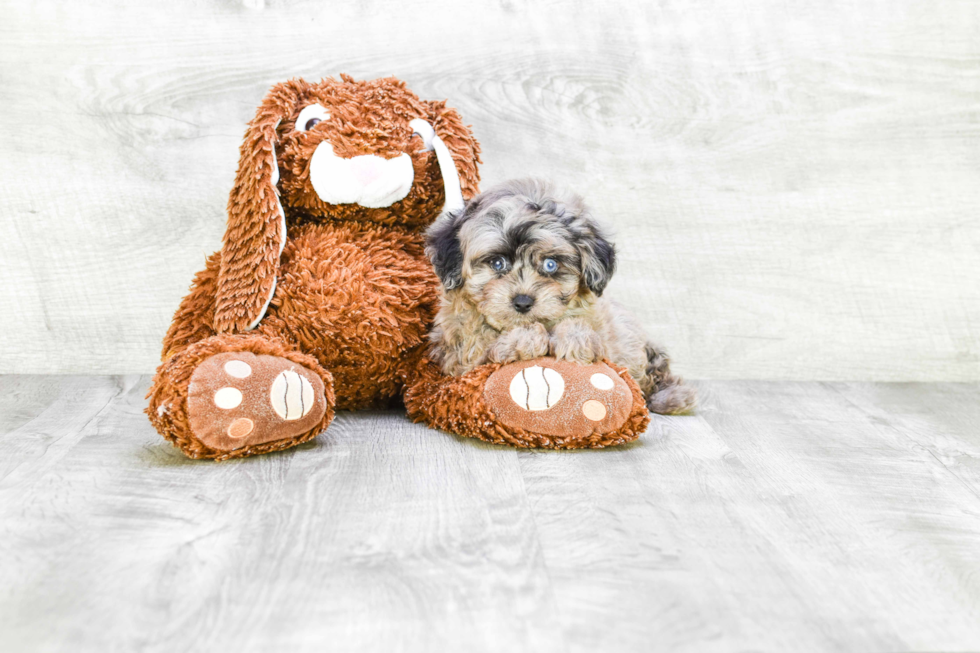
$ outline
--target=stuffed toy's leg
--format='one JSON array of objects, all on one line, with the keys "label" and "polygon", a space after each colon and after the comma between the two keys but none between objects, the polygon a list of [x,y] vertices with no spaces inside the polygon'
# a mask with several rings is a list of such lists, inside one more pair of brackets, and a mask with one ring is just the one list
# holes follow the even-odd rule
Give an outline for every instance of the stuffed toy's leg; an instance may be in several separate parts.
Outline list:
[{"label": "stuffed toy's leg", "polygon": [[460,435],[479,438],[490,442],[528,448],[534,447],[559,449],[598,448],[621,444],[634,440],[644,431],[649,421],[648,409],[641,390],[625,370],[606,362],[584,365],[552,358],[541,358],[502,365],[487,364],[458,377],[445,376],[435,363],[424,357],[418,366],[416,377],[406,386],[405,405],[413,420]]},{"label": "stuffed toy's leg", "polygon": [[213,335],[190,345],[172,354],[158,369],[149,393],[148,417],[158,431],[191,458],[212,458],[222,460],[289,448],[313,438],[329,424],[333,417],[334,398],[332,377],[313,357],[296,351],[282,341],[259,335]]}]

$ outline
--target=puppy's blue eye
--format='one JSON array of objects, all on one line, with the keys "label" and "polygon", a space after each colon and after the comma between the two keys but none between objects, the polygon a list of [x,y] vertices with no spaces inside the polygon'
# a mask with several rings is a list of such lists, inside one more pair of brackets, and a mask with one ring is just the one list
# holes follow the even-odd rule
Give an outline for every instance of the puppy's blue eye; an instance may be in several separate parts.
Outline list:
[{"label": "puppy's blue eye", "polygon": [[498,256],[491,259],[490,264],[493,270],[499,272],[504,272],[507,268],[507,261],[503,256]]},{"label": "puppy's blue eye", "polygon": [[558,269],[558,263],[554,259],[548,258],[543,260],[542,267],[543,271],[548,274],[554,274]]}]

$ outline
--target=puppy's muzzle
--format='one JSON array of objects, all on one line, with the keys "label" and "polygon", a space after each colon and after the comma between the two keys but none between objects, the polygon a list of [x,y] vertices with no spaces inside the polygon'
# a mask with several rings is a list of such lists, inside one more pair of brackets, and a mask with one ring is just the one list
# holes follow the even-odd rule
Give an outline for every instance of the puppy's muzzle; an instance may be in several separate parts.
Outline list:
[{"label": "puppy's muzzle", "polygon": [[533,306],[535,302],[535,298],[526,294],[518,294],[512,300],[512,304],[517,312],[523,314],[528,312]]}]

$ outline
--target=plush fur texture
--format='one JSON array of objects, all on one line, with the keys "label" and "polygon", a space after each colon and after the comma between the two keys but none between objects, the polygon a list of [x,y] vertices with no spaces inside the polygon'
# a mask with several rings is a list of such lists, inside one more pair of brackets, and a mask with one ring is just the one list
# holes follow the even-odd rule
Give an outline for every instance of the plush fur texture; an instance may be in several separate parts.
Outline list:
[{"label": "plush fur texture", "polygon": [[[289,448],[313,438],[332,422],[334,398],[332,378],[329,372],[320,366],[314,358],[296,351],[283,342],[258,336],[233,336],[221,335],[205,339],[190,346],[165,361],[158,370],[149,394],[149,404],[146,412],[158,432],[192,458],[212,458],[220,460],[252,455]],[[255,446],[228,451],[212,449],[192,433],[187,407],[187,398],[190,379],[197,366],[210,356],[235,350],[281,357],[297,364],[319,375],[324,384],[328,408],[321,422],[306,432],[296,436]]]},{"label": "plush fur texture", "polygon": [[[422,236],[411,229],[340,221],[323,223],[302,222],[291,228],[281,259],[276,292],[264,318],[250,334],[285,341],[297,349],[314,355],[322,366],[331,370],[337,385],[337,409],[356,409],[384,405],[397,395],[422,354],[430,325],[438,304],[438,282],[424,254]],[[219,333],[214,326],[214,298],[217,292],[216,270],[220,253],[210,256],[206,269],[196,276],[190,294],[184,299],[164,340],[164,360],[169,359],[189,344]]]},{"label": "plush fur texture", "polygon": [[[293,80],[274,86],[246,130],[235,182],[228,201],[228,223],[221,250],[210,257],[178,309],[163,344],[163,361],[150,388],[147,414],[158,431],[190,457],[227,459],[287,448],[313,437],[329,424],[335,409],[385,405],[403,398],[412,418],[443,429],[458,425],[457,433],[525,446],[546,446],[554,440],[504,427],[483,410],[482,383],[489,371],[477,369],[462,378],[444,377],[427,355],[427,335],[438,307],[439,282],[425,254],[422,230],[438,217],[446,198],[437,156],[409,126],[411,120],[427,120],[452,155],[464,199],[478,193],[479,145],[456,111],[442,102],[423,102],[395,78],[359,82],[345,76],[316,83]],[[317,427],[296,436],[225,450],[206,444],[191,428],[204,414],[190,420],[187,396],[196,369],[216,370],[201,387],[221,387],[221,365],[202,365],[210,357],[229,352],[249,352],[277,357],[270,365],[322,380],[328,409]],[[324,143],[348,165],[357,157],[385,164],[398,157],[410,156],[414,179],[403,198],[380,207],[325,202],[310,179],[312,154]],[[595,445],[627,441],[645,425],[645,411],[635,407],[622,431],[604,434]],[[235,380],[251,399],[270,396],[247,378]],[[210,430],[236,438],[230,421]],[[312,105],[320,120],[296,119]],[[244,403],[233,409],[239,415],[249,407]],[[264,434],[254,433],[247,437],[259,442]],[[209,414],[225,415],[212,407]]]},{"label": "plush fur texture", "polygon": [[[415,136],[408,122],[419,117],[428,120],[453,154],[465,198],[473,195],[478,185],[479,146],[454,109],[447,108],[445,102],[422,102],[399,81],[391,78],[359,83],[345,76],[342,81],[326,80],[316,85],[297,79],[275,86],[261,104],[246,133],[235,183],[228,202],[228,224],[221,253],[214,324],[217,331],[225,333],[250,329],[273,291],[280,254],[288,235],[282,231],[291,222],[332,220],[414,228],[427,226],[446,200],[434,152],[421,152],[422,138]],[[332,205],[320,200],[309,179],[309,162],[316,147],[325,140],[330,143],[336,156],[347,157],[369,154],[389,158],[405,153],[411,157],[416,176],[408,196],[389,207],[366,208],[356,204]],[[304,107],[317,103],[330,111],[330,117],[308,130],[296,130],[295,118]],[[284,219],[282,206],[290,208],[290,215]],[[283,204],[276,198],[281,192]]]},{"label": "plush fur texture", "polygon": [[601,295],[615,269],[615,248],[579,196],[534,179],[507,181],[474,198],[462,211],[445,216],[428,231],[427,250],[444,285],[443,301],[431,335],[435,357],[446,374],[462,375],[485,363],[506,363],[549,355],[587,365],[605,359],[628,369],[646,396],[651,410],[662,413],[688,412],[695,406],[696,393],[670,372],[668,355],[647,339],[635,317],[623,307]]},{"label": "plush fur texture", "polygon": [[[642,393],[625,369],[610,365],[628,384],[632,394],[632,405],[628,405],[628,417],[616,430],[606,433],[593,432],[584,437],[555,436],[501,423],[493,406],[484,393],[487,380],[504,365],[498,364],[483,365],[461,376],[445,376],[433,358],[425,358],[420,364],[417,377],[405,392],[405,402],[411,416],[417,421],[461,435],[521,448],[541,448],[564,449],[601,448],[624,444],[637,439],[648,426],[649,416]],[[582,377],[588,378],[590,370],[583,369]]]}]

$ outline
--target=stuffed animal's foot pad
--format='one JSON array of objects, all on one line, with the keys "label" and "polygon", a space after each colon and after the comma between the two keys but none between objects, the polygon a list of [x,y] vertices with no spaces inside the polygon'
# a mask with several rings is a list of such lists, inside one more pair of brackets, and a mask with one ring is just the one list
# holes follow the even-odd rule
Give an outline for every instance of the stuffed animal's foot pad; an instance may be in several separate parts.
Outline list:
[{"label": "stuffed animal's foot pad", "polygon": [[550,358],[539,358],[533,360],[514,363],[501,367],[488,378],[484,390],[484,397],[488,405],[503,425],[558,438],[580,439],[613,431],[622,426],[632,412],[633,398],[630,387],[614,370],[604,363],[586,365]]},{"label": "stuffed animal's foot pad", "polygon": [[208,358],[197,367],[191,377],[188,393],[188,416],[192,432],[203,444],[218,450],[227,451],[293,437],[308,431],[322,419],[327,407],[323,383],[319,376],[302,366],[280,357],[242,352],[226,352]]}]

